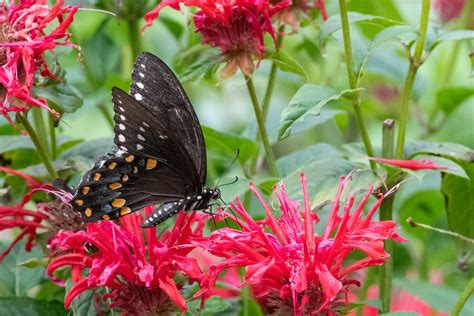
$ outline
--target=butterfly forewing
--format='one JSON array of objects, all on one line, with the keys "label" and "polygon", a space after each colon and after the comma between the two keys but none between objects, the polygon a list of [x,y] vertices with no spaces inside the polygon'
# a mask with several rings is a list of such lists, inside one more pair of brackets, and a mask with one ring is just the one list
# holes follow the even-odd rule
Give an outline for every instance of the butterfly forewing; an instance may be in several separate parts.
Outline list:
[{"label": "butterfly forewing", "polygon": [[177,143],[184,147],[194,165],[202,185],[206,182],[206,154],[204,140],[199,122],[192,106],[184,90],[176,77],[166,64],[157,57],[149,53],[144,52],[137,58],[132,75],[132,82],[130,90],[130,94],[153,113],[168,120],[165,124],[171,134],[175,136]]}]

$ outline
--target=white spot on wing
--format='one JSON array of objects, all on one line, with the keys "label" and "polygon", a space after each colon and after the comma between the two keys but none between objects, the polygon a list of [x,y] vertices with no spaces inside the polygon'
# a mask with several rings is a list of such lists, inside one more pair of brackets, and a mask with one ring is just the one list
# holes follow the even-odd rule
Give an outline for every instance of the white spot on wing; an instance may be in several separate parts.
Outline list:
[{"label": "white spot on wing", "polygon": [[144,69],[145,69],[145,64],[141,64],[140,66]]},{"label": "white spot on wing", "polygon": [[125,136],[121,134],[120,135],[119,133],[118,138],[120,142],[125,142]]},{"label": "white spot on wing", "polygon": [[120,149],[125,152],[129,151],[128,150],[125,146],[120,146]]},{"label": "white spot on wing", "polygon": [[138,82],[136,83],[139,88],[142,89],[144,88],[144,84],[140,82]]},{"label": "white spot on wing", "polygon": [[150,125],[145,122],[143,122],[143,125],[146,127],[150,127]]},{"label": "white spot on wing", "polygon": [[142,141],[145,141],[145,138],[140,134],[138,134],[138,139]]},{"label": "white spot on wing", "polygon": [[138,93],[135,94],[135,98],[137,101],[141,101],[143,98],[144,97],[140,94]]},{"label": "white spot on wing", "polygon": [[121,120],[125,121],[126,119],[124,115],[121,115],[119,116]]},{"label": "white spot on wing", "polygon": [[136,146],[137,150],[142,150],[144,147],[142,145],[138,144]]},{"label": "white spot on wing", "polygon": [[140,131],[145,132],[145,129],[143,127],[139,127]]},{"label": "white spot on wing", "polygon": [[123,112],[126,110],[122,107],[120,106],[119,106],[119,110]]},{"label": "white spot on wing", "polygon": [[142,78],[144,78],[145,77],[143,73],[141,72],[139,72],[139,76]]},{"label": "white spot on wing", "polygon": [[126,129],[125,125],[121,124],[118,125],[118,126],[120,130],[125,130]]}]

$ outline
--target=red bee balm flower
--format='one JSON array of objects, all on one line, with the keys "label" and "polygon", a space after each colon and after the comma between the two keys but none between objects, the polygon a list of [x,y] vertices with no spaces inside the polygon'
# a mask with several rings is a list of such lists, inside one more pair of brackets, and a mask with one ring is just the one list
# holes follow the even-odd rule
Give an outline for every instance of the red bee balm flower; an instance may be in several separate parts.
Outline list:
[{"label": "red bee balm flower", "polygon": [[[306,14],[310,11],[316,9],[320,10],[323,20],[327,20],[327,15],[324,2],[323,0],[293,0],[291,6],[282,11],[278,13],[278,18],[281,24],[285,24],[291,26],[294,31],[299,31],[300,26],[299,15]],[[277,3],[282,0],[273,0],[272,3]]]},{"label": "red bee balm flower", "polygon": [[[340,197],[348,181],[343,177],[322,235],[315,234],[314,225],[320,221],[317,215],[311,211],[307,193],[305,175],[301,174],[304,203],[304,208],[300,209],[297,203],[289,199],[282,183],[275,192],[279,200],[281,217],[277,220],[252,183],[251,190],[263,206],[267,216],[263,221],[253,221],[238,199],[230,205],[244,220],[240,220],[228,215],[240,224],[242,231],[229,228],[223,228],[211,234],[209,238],[197,241],[202,248],[226,260],[210,266],[210,270],[201,285],[202,289],[197,295],[213,289],[216,280],[222,270],[231,267],[245,267],[246,271],[244,281],[252,285],[257,300],[266,313],[289,315],[330,314],[347,303],[344,298],[350,284],[360,283],[348,277],[349,273],[370,266],[382,265],[389,255],[384,251],[383,240],[393,239],[399,242],[406,240],[397,235],[394,221],[372,221],[373,216],[384,198],[383,194],[363,219],[362,210],[372,193],[372,187],[355,210],[351,213],[354,203],[354,196],[349,195],[340,214]],[[346,257],[356,249],[366,257],[348,264]]]},{"label": "red bee balm flower", "polygon": [[[39,74],[45,77],[57,79],[49,70],[43,55],[45,51],[52,50],[58,45],[74,46],[69,40],[69,35],[66,31],[67,27],[72,23],[74,14],[78,8],[73,6],[63,6],[63,0],[59,0],[51,9],[46,4],[48,0],[11,0],[8,4],[0,2],[0,112],[11,122],[7,112],[22,112],[28,108],[25,103],[45,109],[56,115],[56,112],[48,107],[46,101],[31,95],[31,88],[34,83],[35,75]],[[51,24],[56,18],[59,24],[51,29]],[[45,32],[48,27],[49,35]]]},{"label": "red bee balm flower", "polygon": [[264,34],[268,33],[273,37],[276,46],[275,31],[270,18],[279,11],[286,8],[292,3],[288,0],[282,1],[275,5],[271,5],[268,0],[219,0],[215,1],[205,0],[163,0],[156,8],[145,15],[147,26],[151,25],[164,7],[170,6],[178,11],[180,2],[187,6],[194,6],[200,9],[194,17],[196,32],[200,32],[203,36],[203,44],[208,44],[213,47],[218,47],[227,60],[227,65],[221,72],[221,77],[226,78],[234,74],[238,68],[247,76],[251,76],[254,69],[253,58],[262,59],[264,51]]},{"label": "red bee balm flower", "polygon": [[[202,215],[194,212],[190,214],[180,213],[173,229],[162,234],[161,238],[156,237],[156,227],[145,230],[146,240],[140,227],[142,220],[142,214],[136,213],[120,218],[122,227],[111,221],[103,221],[87,224],[87,230],[74,233],[69,231],[60,232],[51,243],[49,247],[59,249],[62,254],[50,262],[47,271],[49,276],[54,280],[60,282],[52,274],[56,269],[68,265],[72,267],[75,284],[65,297],[65,307],[68,308],[74,298],[87,289],[106,286],[111,292],[106,296],[112,300],[111,307],[119,307],[125,315],[140,315],[144,314],[159,315],[174,311],[179,307],[182,311],[186,311],[186,303],[179,290],[181,284],[176,284],[173,278],[180,272],[187,276],[192,280],[196,279],[202,274],[196,259],[187,256],[196,247],[190,243],[190,239],[197,236],[201,236],[205,224]],[[153,207],[146,207],[147,216],[153,211]],[[82,273],[88,271],[86,277],[82,278]],[[191,226],[197,224],[193,231]]]},{"label": "red bee balm flower", "polygon": [[461,14],[464,8],[465,4],[465,0],[435,0],[434,3],[434,7],[438,12],[442,22],[447,23],[452,20],[458,18]]},{"label": "red bee balm flower", "polygon": [[50,237],[55,234],[60,230],[65,229],[76,231],[82,229],[83,225],[80,214],[74,211],[70,205],[58,201],[46,203],[38,203],[36,211],[25,208],[26,204],[30,201],[32,196],[35,191],[45,191],[61,195],[61,193],[56,191],[51,185],[43,183],[29,176],[18,171],[3,167],[0,167],[0,171],[16,175],[26,180],[29,190],[18,204],[14,205],[0,205],[0,231],[13,228],[20,228],[21,232],[16,237],[10,245],[0,256],[0,262],[22,238],[28,237],[25,246],[26,251],[30,251],[33,246],[37,236],[37,230],[47,231]]}]

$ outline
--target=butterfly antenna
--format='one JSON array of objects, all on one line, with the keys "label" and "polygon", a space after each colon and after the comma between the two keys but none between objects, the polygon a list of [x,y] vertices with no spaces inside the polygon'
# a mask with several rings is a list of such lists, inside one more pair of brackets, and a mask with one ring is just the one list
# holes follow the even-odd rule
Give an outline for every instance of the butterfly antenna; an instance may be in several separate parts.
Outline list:
[{"label": "butterfly antenna", "polygon": [[[230,211],[236,220],[238,218],[236,213],[233,211],[232,207],[229,207],[228,203],[226,203],[220,196],[219,198],[222,203],[223,203],[226,208],[226,209],[230,209]],[[238,221],[235,222],[238,224],[242,231],[243,231],[243,228]],[[227,222],[226,220],[227,225],[230,227],[230,226]],[[225,217],[224,218],[225,220]]]},{"label": "butterfly antenna", "polygon": [[237,175],[235,178],[236,179],[231,182],[220,185],[219,187],[221,187],[229,185],[236,183],[239,179]]},{"label": "butterfly antenna", "polygon": [[[240,148],[239,150],[238,148],[237,153],[235,157],[230,164],[225,170],[223,174],[221,175],[223,175],[227,174],[227,173],[238,158],[240,154]],[[222,176],[221,176],[218,180],[216,184],[216,187],[218,187],[220,182],[222,178]]]}]

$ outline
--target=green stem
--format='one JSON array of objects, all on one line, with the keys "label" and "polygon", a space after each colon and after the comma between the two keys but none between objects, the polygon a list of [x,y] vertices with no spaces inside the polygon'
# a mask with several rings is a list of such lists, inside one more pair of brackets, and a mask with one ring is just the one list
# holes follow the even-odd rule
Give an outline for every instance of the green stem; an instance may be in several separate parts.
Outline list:
[{"label": "green stem", "polygon": [[[382,304],[380,312],[383,313],[387,313],[390,311],[391,301],[391,294],[393,274],[393,240],[386,240],[384,243],[384,249],[390,256],[386,261],[384,265],[380,266],[379,283],[379,297]],[[395,122],[391,119],[387,119],[383,122],[382,137],[382,157],[388,159],[393,158],[394,132]],[[388,196],[382,203],[380,210],[380,221],[389,221],[393,219],[393,196]]]},{"label": "green stem", "polygon": [[430,0],[422,0],[422,9],[420,23],[420,38],[418,39],[414,54],[410,61],[410,66],[406,78],[402,97],[402,101],[400,119],[400,125],[398,133],[396,156],[397,159],[402,159],[404,154],[404,148],[405,140],[409,109],[409,105],[413,86],[417,71],[423,62],[422,57],[425,40],[427,31],[430,8]]},{"label": "green stem", "polygon": [[139,26],[139,20],[127,20],[128,33],[129,39],[129,44],[131,48],[132,57],[132,64],[133,64],[136,58],[141,52],[142,51],[141,44],[141,36]]},{"label": "green stem", "polygon": [[[268,112],[276,81],[276,76],[278,68],[275,62],[272,62],[269,77],[262,104],[262,112],[265,123],[266,121]],[[259,157],[257,153],[252,159],[250,164],[249,173],[250,175],[254,175],[256,171],[256,168]],[[282,46],[283,40],[284,25],[278,29],[277,40],[277,50]],[[258,132],[255,138],[258,144],[261,139]]]},{"label": "green stem", "polygon": [[40,158],[45,166],[48,172],[52,179],[55,179],[59,177],[53,167],[49,157],[47,153],[41,143],[35,131],[25,115],[19,115],[21,122],[28,133],[32,141],[36,148]]},{"label": "green stem", "polygon": [[[353,60],[351,44],[347,6],[345,0],[339,0],[339,4],[342,28],[344,42],[345,60],[350,88],[354,90],[358,88],[358,81],[353,66]],[[361,136],[366,152],[369,157],[373,157],[374,155],[368,131],[362,111],[360,107],[360,91],[356,90],[352,98],[352,103]],[[376,163],[371,160],[369,162],[372,169],[376,168]]]},{"label": "green stem", "polygon": [[469,298],[474,292],[474,278],[472,278],[463,291],[460,296],[458,300],[451,313],[451,316],[456,316],[460,315],[460,313],[465,304]]},{"label": "green stem", "polygon": [[56,159],[56,149],[57,143],[56,139],[55,126],[55,120],[53,115],[49,114],[48,113],[49,121],[49,128],[50,140],[51,156],[53,160]]},{"label": "green stem", "polygon": [[245,80],[251,100],[252,105],[254,110],[261,139],[264,147],[266,158],[269,168],[270,174],[275,177],[277,176],[275,161],[272,149],[269,141],[267,132],[266,130],[264,117],[260,107],[258,101],[255,89],[253,82],[251,78],[245,75]]},{"label": "green stem", "polygon": [[47,133],[45,123],[44,124],[43,110],[39,108],[31,108],[32,117],[34,125],[33,125],[37,134],[38,138],[38,139],[43,147],[44,148],[49,148]]}]

